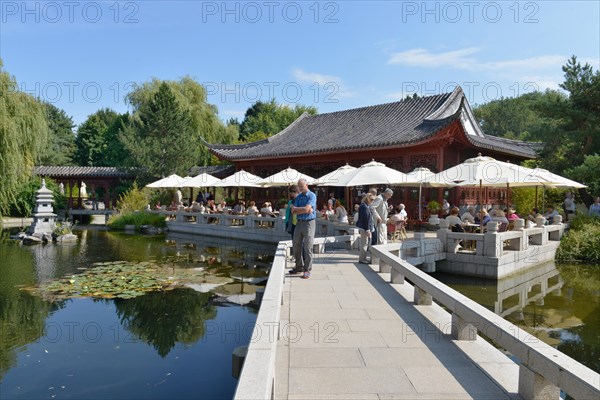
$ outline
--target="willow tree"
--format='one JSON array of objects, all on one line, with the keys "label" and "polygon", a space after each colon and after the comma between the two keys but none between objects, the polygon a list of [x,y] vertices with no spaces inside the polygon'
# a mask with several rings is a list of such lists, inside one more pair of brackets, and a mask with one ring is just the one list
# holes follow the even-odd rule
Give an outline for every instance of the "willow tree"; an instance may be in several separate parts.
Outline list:
[{"label": "willow tree", "polygon": [[[126,100],[132,106],[134,118],[138,117],[152,101],[162,85],[167,85],[174,96],[179,107],[190,115],[187,123],[190,129],[187,137],[174,136],[171,140],[184,140],[191,153],[189,159],[178,159],[182,163],[189,163],[193,166],[198,165],[209,165],[215,161],[204,144],[203,140],[212,143],[234,143],[237,139],[237,130],[227,126],[220,121],[217,108],[207,102],[207,91],[200,83],[189,77],[185,77],[177,81],[164,81],[156,79],[138,86],[126,96]],[[165,175],[175,171],[164,171]]]},{"label": "willow tree", "polygon": [[2,69],[3,64],[0,59],[0,176],[0,214],[7,214],[8,204],[14,202],[16,194],[32,174],[37,157],[42,153],[49,140],[49,130],[46,117],[46,108],[40,101],[29,95],[18,90],[15,78]]}]

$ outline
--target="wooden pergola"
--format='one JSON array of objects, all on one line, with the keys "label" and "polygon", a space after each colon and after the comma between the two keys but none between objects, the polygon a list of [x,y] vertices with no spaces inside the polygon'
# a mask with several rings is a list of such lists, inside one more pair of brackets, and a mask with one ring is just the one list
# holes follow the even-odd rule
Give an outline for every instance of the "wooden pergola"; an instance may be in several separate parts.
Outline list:
[{"label": "wooden pergola", "polygon": [[[83,203],[86,199],[81,197],[81,192],[82,184],[85,183],[86,187],[90,194],[88,198],[93,201],[103,201],[107,209],[114,207],[117,199],[115,189],[122,181],[133,178],[133,174],[118,169],[114,167],[49,166],[37,166],[34,170],[35,174],[42,177],[48,177],[59,183],[63,184],[68,203],[68,208],[78,209],[83,208]],[[98,198],[96,191],[101,188],[103,192],[102,199]],[[72,196],[77,188],[77,197]]]}]

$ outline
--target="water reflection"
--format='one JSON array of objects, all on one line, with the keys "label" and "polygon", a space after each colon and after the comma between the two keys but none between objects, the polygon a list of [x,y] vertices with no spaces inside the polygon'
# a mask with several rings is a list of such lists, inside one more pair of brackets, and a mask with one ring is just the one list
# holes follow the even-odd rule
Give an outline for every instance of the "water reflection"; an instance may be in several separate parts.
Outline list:
[{"label": "water reflection", "polygon": [[555,347],[594,370],[600,373],[600,273],[600,266],[576,264],[556,264],[552,262],[534,267],[518,275],[514,275],[498,281],[436,273],[436,278],[503,317],[548,344]]},{"label": "water reflection", "polygon": [[184,344],[191,344],[197,342],[205,333],[205,321],[215,318],[216,312],[215,307],[209,303],[210,293],[196,293],[191,290],[179,289],[168,293],[164,292],[152,292],[140,297],[126,300],[120,299],[114,300],[118,316],[123,327],[140,339],[153,347],[161,357],[165,357],[177,342]]},{"label": "water reflection", "polygon": [[[257,308],[242,306],[254,298],[256,289],[266,282],[275,248],[271,245],[182,235],[147,237],[117,233],[84,230],[77,233],[80,240],[74,244],[25,246],[10,242],[0,242],[0,390],[9,397],[34,398],[47,397],[47,390],[63,377],[77,375],[79,383],[69,385],[71,398],[136,397],[157,398],[176,397],[203,398],[231,397],[236,382],[231,376],[231,351],[237,346],[248,343],[251,329],[240,331],[232,328],[253,326]],[[190,274],[199,274],[210,283],[162,292],[153,292],[137,298],[104,300],[76,299],[50,303],[19,289],[48,280],[79,273],[94,263],[119,260],[132,261],[154,260],[164,265],[187,269]],[[159,370],[170,370],[187,359],[186,371],[196,371],[204,377],[204,381],[170,375],[166,383],[148,386],[147,378]],[[80,331],[86,326],[97,327],[98,341],[89,341]],[[211,388],[205,388],[206,382],[211,382]],[[70,329],[76,329],[75,335],[71,336]],[[54,353],[58,358],[49,361]]]}]

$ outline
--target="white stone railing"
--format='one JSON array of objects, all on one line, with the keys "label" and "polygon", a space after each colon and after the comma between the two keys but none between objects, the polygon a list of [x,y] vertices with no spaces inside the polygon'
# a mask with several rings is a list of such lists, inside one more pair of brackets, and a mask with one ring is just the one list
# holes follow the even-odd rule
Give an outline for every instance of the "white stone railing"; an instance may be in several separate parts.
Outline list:
[{"label": "white stone railing", "polygon": [[488,222],[486,231],[483,234],[479,233],[467,233],[451,232],[448,221],[441,219],[439,223],[440,228],[437,232],[437,237],[441,240],[444,252],[455,253],[460,252],[459,241],[463,241],[463,250],[466,243],[472,243],[472,248],[476,255],[490,257],[501,257],[508,251],[524,251],[533,245],[545,245],[551,242],[559,242],[564,232],[564,225],[560,216],[556,216],[552,225],[544,225],[545,219],[539,219],[535,227],[527,229],[524,228],[524,219],[519,219],[514,222],[514,227],[511,231],[498,232],[499,223],[495,222]]},{"label": "white stone railing", "polygon": [[[277,357],[277,343],[280,338],[280,331],[281,307],[283,303],[283,294],[286,264],[288,255],[292,245],[292,241],[280,241],[277,248],[252,335],[246,356],[235,392],[234,399],[239,400],[254,400],[263,399],[268,400],[272,399],[275,392],[275,365]],[[350,235],[318,238],[314,239],[314,253],[323,253],[325,244],[330,243],[347,243],[347,248],[356,248],[359,236],[358,232],[355,228]]]},{"label": "white stone railing", "polygon": [[[145,212],[164,215],[177,222],[195,224],[227,226],[235,227],[237,229],[257,229],[277,232],[285,234],[285,219],[282,217],[265,217],[257,215],[240,215],[212,213],[189,212],[182,210],[148,210]],[[316,218],[316,236],[340,236],[348,233],[350,230],[355,229],[354,225],[333,222],[322,218]]]},{"label": "white stone railing", "polygon": [[520,360],[518,392],[526,400],[559,399],[561,389],[575,399],[600,399],[600,375],[556,349],[538,340],[532,341],[529,333],[512,324],[496,314],[444,284],[393,254],[384,246],[373,246],[373,256],[379,259],[380,265],[390,270],[392,284],[404,284],[406,278],[410,280],[414,287],[414,302],[418,305],[431,305],[433,298],[452,313],[451,333],[455,340],[476,340],[478,332],[482,333],[498,346],[503,348]]}]

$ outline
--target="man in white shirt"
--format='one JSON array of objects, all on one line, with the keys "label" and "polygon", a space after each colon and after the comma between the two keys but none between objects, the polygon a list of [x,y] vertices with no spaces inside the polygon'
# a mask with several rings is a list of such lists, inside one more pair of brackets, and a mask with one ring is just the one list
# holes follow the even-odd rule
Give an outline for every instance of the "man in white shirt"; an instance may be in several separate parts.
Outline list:
[{"label": "man in white shirt", "polygon": [[391,189],[387,188],[383,193],[376,197],[374,201],[370,205],[371,212],[376,226],[377,234],[377,244],[387,244],[387,223],[389,207],[388,204],[388,200],[393,196],[393,192]]}]

